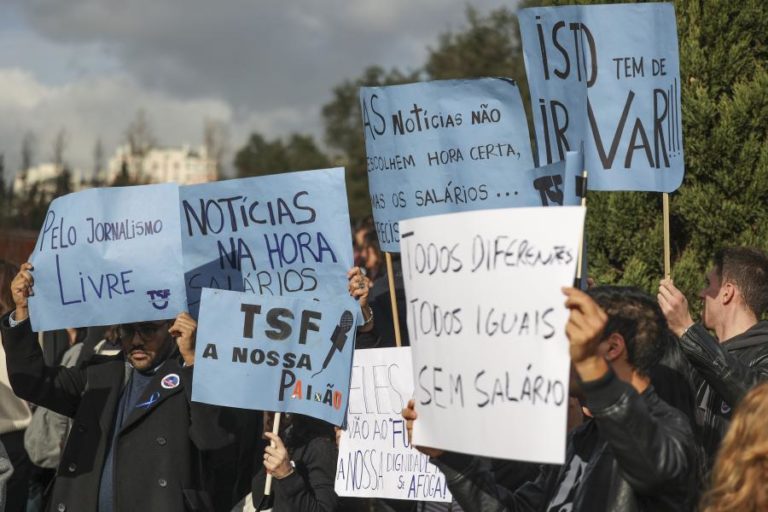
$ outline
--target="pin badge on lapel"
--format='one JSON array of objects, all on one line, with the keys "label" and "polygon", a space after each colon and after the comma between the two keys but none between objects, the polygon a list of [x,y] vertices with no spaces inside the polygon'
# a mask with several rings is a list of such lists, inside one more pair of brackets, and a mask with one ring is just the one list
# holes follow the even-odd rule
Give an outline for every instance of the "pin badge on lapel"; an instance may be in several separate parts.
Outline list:
[{"label": "pin badge on lapel", "polygon": [[175,374],[168,374],[161,380],[161,384],[162,388],[167,389],[173,389],[177,387],[180,383],[180,379],[179,375]]}]

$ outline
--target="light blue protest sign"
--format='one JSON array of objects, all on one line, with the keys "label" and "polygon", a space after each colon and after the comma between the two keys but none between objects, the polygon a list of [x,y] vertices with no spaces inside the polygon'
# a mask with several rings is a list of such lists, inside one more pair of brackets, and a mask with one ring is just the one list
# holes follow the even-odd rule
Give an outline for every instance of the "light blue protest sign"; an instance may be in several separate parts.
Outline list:
[{"label": "light blue protest sign", "polygon": [[51,202],[30,261],[34,267],[34,296],[29,298],[30,315],[33,329],[38,332],[64,328],[114,324],[172,318],[186,309],[178,206],[179,190],[176,184],[151,185],[87,190],[62,196]]},{"label": "light blue protest sign", "polygon": [[512,206],[526,200],[535,201],[536,191],[524,198],[519,185],[524,178],[518,175],[534,168],[526,117],[519,91],[514,81],[500,78],[436,81],[384,87],[361,88],[360,97],[366,144],[368,180],[376,229],[382,249],[389,252],[399,252],[399,221],[404,219],[460,211]]},{"label": "light blue protest sign", "polygon": [[[579,205],[580,198],[578,185],[583,166],[582,153],[568,152],[564,160],[545,166],[528,170],[503,173],[493,169],[480,169],[467,173],[457,170],[444,171],[441,179],[447,179],[451,187],[477,192],[478,198],[475,202],[458,204],[444,199],[453,191],[435,188],[434,177],[416,174],[410,177],[409,184],[413,188],[414,196],[427,198],[428,204],[423,210],[423,216],[457,212],[512,207]],[[399,223],[396,227],[399,236]]]},{"label": "light blue protest sign", "polygon": [[185,274],[190,314],[197,316],[201,289],[205,287],[247,292],[252,294],[277,297],[292,295],[316,299],[342,295],[348,298],[346,273],[353,265],[351,235],[343,168],[288,173],[181,187],[181,216]]},{"label": "light blue protest sign", "polygon": [[684,173],[680,93],[679,53],[674,9],[672,3],[645,3],[531,8],[521,10],[519,16],[526,69],[530,90],[539,162],[545,164],[562,159],[567,150],[584,150],[586,168],[589,172],[589,189],[596,190],[674,191],[681,185]]},{"label": "light blue protest sign", "polygon": [[293,297],[269,297],[207,288],[202,290],[195,357],[195,376],[192,393],[192,400],[210,404],[267,411],[290,412],[308,415],[339,425],[343,423],[349,398],[350,378],[357,323],[355,311],[348,309],[349,302],[339,299],[325,300],[321,302]]}]

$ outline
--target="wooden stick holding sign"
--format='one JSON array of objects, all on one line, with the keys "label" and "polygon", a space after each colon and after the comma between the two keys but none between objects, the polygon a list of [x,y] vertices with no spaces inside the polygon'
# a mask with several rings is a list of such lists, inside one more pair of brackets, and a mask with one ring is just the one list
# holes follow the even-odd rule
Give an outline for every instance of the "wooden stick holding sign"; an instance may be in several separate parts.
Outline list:
[{"label": "wooden stick holding sign", "polygon": [[[281,420],[281,412],[276,412],[274,417],[272,433],[279,436],[279,432]],[[271,495],[271,490],[273,478],[272,474],[267,474],[266,476],[264,494],[265,497]],[[274,448],[276,443],[273,441],[269,444]]]},{"label": "wooden stick holding sign", "polygon": [[670,235],[670,215],[669,194],[665,192],[663,195],[663,217],[664,257],[664,272],[665,278],[669,279],[671,276],[671,258]]},{"label": "wooden stick holding sign", "polygon": [[[584,241],[586,234],[586,227],[585,225],[582,237],[579,243],[577,259],[576,275],[574,281],[574,287],[581,288],[581,283],[583,275],[583,266],[585,246]],[[581,198],[580,205],[585,208],[587,204],[587,180],[588,174],[587,170],[583,170],[581,178],[577,177],[576,190],[577,195]]]},{"label": "wooden stick holding sign", "polygon": [[387,252],[385,254],[389,287],[390,299],[395,337],[395,342],[397,347],[402,347],[402,341],[400,331],[400,327],[399,316],[395,292],[395,286],[393,264],[391,253]]}]

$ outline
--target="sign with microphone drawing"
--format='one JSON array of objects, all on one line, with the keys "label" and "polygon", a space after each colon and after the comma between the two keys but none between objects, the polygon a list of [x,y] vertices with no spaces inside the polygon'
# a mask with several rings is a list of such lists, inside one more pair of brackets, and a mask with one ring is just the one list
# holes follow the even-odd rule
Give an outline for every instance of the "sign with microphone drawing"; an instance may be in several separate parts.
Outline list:
[{"label": "sign with microphone drawing", "polygon": [[195,376],[192,394],[193,401],[232,407],[304,414],[338,425],[342,425],[347,409],[357,316],[350,310],[348,297],[318,301],[285,297],[261,297],[246,293],[206,288],[202,290],[195,360]]}]

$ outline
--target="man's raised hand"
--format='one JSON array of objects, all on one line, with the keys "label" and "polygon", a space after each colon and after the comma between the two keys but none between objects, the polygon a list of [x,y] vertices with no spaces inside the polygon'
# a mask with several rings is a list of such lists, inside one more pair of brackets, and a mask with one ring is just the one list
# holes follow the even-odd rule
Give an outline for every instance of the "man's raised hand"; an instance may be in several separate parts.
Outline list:
[{"label": "man's raised hand", "polygon": [[[414,421],[419,417],[415,409],[415,403],[414,399],[410,399],[406,407],[402,411],[402,416],[406,421],[406,428],[408,437],[408,441],[412,446],[412,432]],[[444,453],[444,451],[439,449],[420,446],[415,446],[416,449],[422,453],[432,458],[438,457]]]},{"label": "man's raised hand", "polygon": [[660,307],[666,319],[670,329],[679,337],[694,323],[689,311],[688,301],[683,293],[675,287],[672,279],[663,279],[660,283],[657,298]]},{"label": "man's raised hand", "polygon": [[14,315],[14,319],[19,322],[27,319],[29,315],[28,310],[28,297],[33,296],[34,279],[32,275],[33,266],[28,262],[22,264],[19,271],[11,283],[11,289],[12,295],[16,308]]},{"label": "man's raised hand", "polygon": [[188,313],[184,312],[178,315],[169,330],[169,332],[176,340],[177,345],[186,365],[190,366],[194,364],[195,354],[195,343],[197,323]]}]

